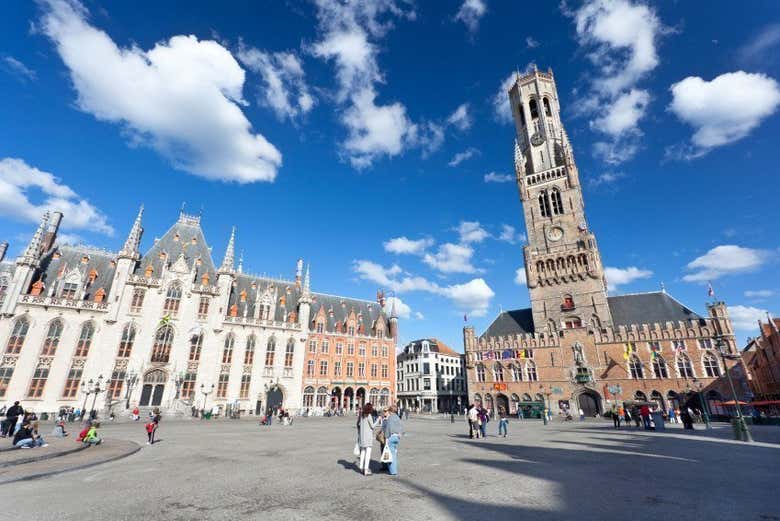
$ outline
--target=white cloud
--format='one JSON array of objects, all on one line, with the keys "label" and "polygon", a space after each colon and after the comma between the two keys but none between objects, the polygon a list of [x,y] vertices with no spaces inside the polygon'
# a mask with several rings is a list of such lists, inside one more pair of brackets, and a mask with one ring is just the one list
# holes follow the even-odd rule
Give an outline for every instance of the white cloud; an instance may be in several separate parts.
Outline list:
[{"label": "white cloud", "polygon": [[495,172],[491,172],[484,175],[484,182],[488,183],[492,182],[497,183],[503,183],[510,182],[514,181],[514,177],[510,174],[502,174]]},{"label": "white cloud", "polygon": [[757,334],[759,330],[758,323],[759,320],[766,320],[766,316],[767,310],[750,306],[737,305],[733,306],[728,306],[728,312],[733,326],[735,330],[744,331],[749,331],[754,330]]},{"label": "white cloud", "polygon": [[33,81],[37,79],[36,72],[25,65],[25,64],[12,56],[8,55],[2,57],[2,61],[0,64],[7,72],[23,82]]},{"label": "white cloud", "polygon": [[614,183],[625,176],[625,174],[621,172],[605,172],[594,178],[589,179],[589,184],[592,186],[609,185]]},{"label": "white cloud", "polygon": [[371,281],[400,293],[415,291],[420,291],[447,297],[459,311],[464,312],[477,316],[484,316],[494,293],[482,278],[473,279],[467,283],[441,286],[422,277],[404,274],[402,269],[396,265],[386,268],[374,262],[365,260],[355,260],[353,264],[353,269],[361,279]]},{"label": "white cloud", "polygon": [[757,33],[749,42],[739,49],[738,55],[741,60],[752,64],[757,63],[765,62],[773,57],[771,53],[777,52],[774,50],[780,43],[780,24],[776,23],[772,23]]},{"label": "white cloud", "polygon": [[726,275],[748,272],[756,269],[763,265],[768,259],[768,253],[762,250],[747,248],[734,245],[720,245],[710,250],[705,254],[693,260],[687,265],[687,269],[694,272],[684,276],[683,280],[689,282],[696,282],[714,280]]},{"label": "white cloud", "polygon": [[527,277],[525,268],[521,266],[521,267],[517,269],[514,281],[517,285],[523,286],[527,286]]},{"label": "white cloud", "polygon": [[763,74],[738,71],[723,74],[710,81],[706,81],[699,77],[688,77],[671,86],[673,100],[668,109],[682,121],[692,126],[695,130],[691,140],[693,148],[687,154],[687,158],[700,157],[716,147],[735,142],[745,137],[765,119],[774,113],[780,103],[780,88],[775,80]]},{"label": "white cloud", "polygon": [[385,313],[389,314],[394,306],[396,314],[399,318],[405,319],[409,319],[412,311],[410,307],[399,298],[392,296],[387,298],[386,297],[384,308]]},{"label": "white cloud", "polygon": [[617,137],[627,132],[638,132],[638,122],[642,117],[650,100],[650,96],[647,90],[632,89],[620,95],[607,107],[604,116],[596,119],[590,122],[591,127],[616,138]]},{"label": "white cloud", "polygon": [[434,254],[425,254],[422,260],[426,264],[434,269],[444,273],[473,273],[478,270],[470,263],[474,253],[473,248],[464,244],[445,243],[439,246],[438,251]]},{"label": "white cloud", "polygon": [[407,254],[420,255],[424,253],[427,248],[431,247],[434,243],[433,239],[427,238],[412,240],[402,235],[401,237],[393,238],[383,243],[385,251],[396,254]]},{"label": "white cloud", "polygon": [[637,267],[632,266],[625,268],[606,267],[604,271],[610,289],[614,291],[620,286],[623,285],[628,284],[636,280],[649,278],[654,273],[651,271],[637,268]]},{"label": "white cloud", "polygon": [[463,103],[447,118],[447,123],[454,126],[458,129],[462,131],[468,130],[474,122],[471,116],[468,103]]},{"label": "white cloud", "polygon": [[466,150],[462,152],[456,153],[454,157],[450,160],[448,164],[450,167],[454,167],[458,165],[462,162],[480,154],[476,148],[471,147]]},{"label": "white cloud", "polygon": [[443,126],[434,122],[428,121],[416,126],[412,135],[409,136],[409,143],[418,146],[422,149],[422,155],[424,159],[440,148],[443,143],[445,138]]},{"label": "white cloud", "polygon": [[593,144],[593,156],[610,165],[619,165],[633,158],[639,150],[639,143],[635,136],[629,135],[625,135],[614,139],[608,142],[599,141]]},{"label": "white cloud", "polygon": [[88,24],[86,9],[75,0],[47,0],[41,22],[42,31],[52,40],[69,71],[78,96],[77,107],[101,120],[120,123],[133,142],[148,145],[169,159],[175,167],[206,178],[240,182],[273,181],[282,162],[281,154],[263,135],[252,133],[251,124],[240,109],[245,73],[229,51],[215,41],[199,41],[195,36],[175,36],[145,52],[136,46],[119,48],[106,33]]},{"label": "white cloud", "polygon": [[471,222],[469,221],[462,221],[456,229],[458,231],[460,238],[460,242],[465,243],[470,243],[474,242],[478,243],[491,236],[481,225],[478,221]]},{"label": "white cloud", "polygon": [[262,77],[265,87],[261,92],[261,103],[271,108],[279,119],[289,118],[293,119],[310,111],[314,104],[314,98],[310,93],[300,59],[293,52],[279,52],[271,53],[252,47],[247,47],[241,44],[239,48],[238,59],[251,70]]},{"label": "white cloud", "polygon": [[501,82],[497,91],[493,96],[492,101],[494,116],[496,120],[502,123],[512,123],[512,113],[509,101],[508,93],[515,81],[516,77],[516,73],[512,72]]},{"label": "white cloud", "polygon": [[516,233],[516,229],[512,226],[507,224],[501,224],[502,230],[500,234],[497,238],[498,240],[506,242],[510,244],[515,244],[518,240],[523,241],[525,240],[525,234],[520,233]]},{"label": "white cloud", "polygon": [[420,312],[418,311],[414,313],[415,318],[418,320],[424,320],[425,318],[425,316]]},{"label": "white cloud", "polygon": [[744,295],[746,298],[757,299],[762,299],[771,297],[776,293],[772,290],[762,289],[764,290],[748,290],[744,291]]},{"label": "white cloud", "polygon": [[[38,223],[45,211],[61,211],[64,216],[62,227],[68,229],[89,230],[112,236],[115,230],[107,223],[107,217],[98,209],[50,173],[42,171],[27,164],[24,160],[13,158],[2,158],[0,162],[0,215],[25,222]],[[32,202],[32,198],[39,194],[44,196],[40,202]]]},{"label": "white cloud", "polygon": [[525,41],[526,41],[526,44],[527,48],[532,49],[536,48],[540,45],[539,42],[532,37],[528,36]]},{"label": "white cloud", "polygon": [[474,33],[478,30],[480,19],[487,13],[487,6],[483,0],[464,0],[464,1],[453,19],[463,22],[469,31],[469,32]]},{"label": "white cloud", "polygon": [[58,233],[57,237],[57,241],[59,244],[76,245],[84,244],[84,240],[81,236],[77,234],[65,233]]}]

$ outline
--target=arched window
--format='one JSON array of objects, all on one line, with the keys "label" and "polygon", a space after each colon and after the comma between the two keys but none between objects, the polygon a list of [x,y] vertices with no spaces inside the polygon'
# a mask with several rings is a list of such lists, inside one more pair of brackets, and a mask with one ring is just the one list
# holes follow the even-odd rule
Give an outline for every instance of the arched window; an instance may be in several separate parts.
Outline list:
[{"label": "arched window", "polygon": [[578,328],[582,327],[582,320],[578,317],[565,317],[563,323],[564,329],[569,329]]},{"label": "arched window", "polygon": [[6,353],[11,354],[19,354],[25,341],[29,328],[29,322],[26,317],[22,317],[14,323],[11,335],[8,340],[6,349]]},{"label": "arched window", "polygon": [[84,323],[81,330],[74,355],[76,357],[86,357],[88,354],[94,334],[94,325],[90,320],[89,322]]},{"label": "arched window", "polygon": [[538,199],[541,217],[548,217],[551,215],[550,206],[548,195],[546,191],[542,191],[539,195]]},{"label": "arched window", "polygon": [[647,401],[647,397],[645,393],[641,391],[636,391],[634,395],[634,399],[638,401],[642,401],[645,402]]},{"label": "arched window", "polygon": [[483,364],[477,364],[476,369],[476,374],[477,382],[485,382],[485,368]]},{"label": "arched window", "polygon": [[539,117],[537,101],[535,99],[531,99],[529,102],[529,109],[531,116],[532,119],[536,119]]},{"label": "arched window", "polygon": [[554,215],[564,214],[564,209],[560,192],[556,187],[551,191],[552,213]]},{"label": "arched window", "polygon": [[174,316],[178,314],[182,293],[181,286],[177,283],[172,283],[167,290],[164,306],[164,314]]},{"label": "arched window", "polygon": [[135,338],[136,332],[135,326],[131,323],[128,323],[123,329],[118,351],[117,357],[122,358],[128,358],[131,353]]},{"label": "arched window", "polygon": [[189,361],[194,362],[198,362],[200,358],[201,354],[202,347],[203,341],[203,334],[201,333],[190,338],[190,344]]},{"label": "arched window", "polygon": [[285,368],[292,368],[293,364],[294,355],[295,347],[295,340],[292,338],[290,338],[287,343],[285,354]]},{"label": "arched window", "polygon": [[314,401],[314,387],[308,386],[304,389],[303,398],[303,407],[313,407]]},{"label": "arched window", "polygon": [[173,328],[169,325],[164,325],[157,330],[154,340],[151,358],[151,362],[166,363],[169,361],[170,353],[174,336]]},{"label": "arched window", "polygon": [[244,360],[244,365],[251,365],[253,364],[256,339],[254,335],[250,335],[247,339]]},{"label": "arched window", "polygon": [[536,367],[534,362],[529,359],[526,363],[526,373],[528,381],[537,381],[537,374]]},{"label": "arched window", "polygon": [[689,357],[684,353],[679,353],[677,359],[677,366],[678,372],[680,377],[685,378],[693,378],[694,376],[693,368]]},{"label": "arched window", "polygon": [[525,127],[526,123],[524,111],[524,107],[522,103],[521,102],[518,106],[518,113],[520,117],[521,124]]},{"label": "arched window", "polygon": [[378,405],[379,401],[379,389],[375,388],[370,390],[369,397],[369,403],[373,404]]},{"label": "arched window", "polygon": [[656,354],[653,360],[653,370],[655,378],[668,378],[668,370],[666,362],[664,358],[660,355]]},{"label": "arched window", "polygon": [[226,336],[224,344],[222,360],[222,364],[231,364],[235,340],[235,336],[231,333]]},{"label": "arched window", "polygon": [[530,394],[526,393],[525,392],[522,396],[522,401],[525,402],[532,402],[533,400],[533,399]]},{"label": "arched window", "polygon": [[551,116],[551,109],[550,104],[548,98],[544,97],[543,100],[543,105],[546,116]]},{"label": "arched window", "polygon": [[27,398],[36,399],[42,397],[49,373],[49,366],[39,363],[35,370],[28,389]]},{"label": "arched window", "polygon": [[703,365],[705,373],[709,377],[716,377],[720,376],[720,368],[717,361],[715,357],[712,353],[706,352],[703,357]]},{"label": "arched window", "polygon": [[8,284],[8,278],[6,277],[0,277],[0,306],[2,306],[5,300],[7,294],[9,282]]},{"label": "arched window", "polygon": [[270,367],[274,365],[275,351],[275,337],[272,336],[268,341],[266,350],[265,363],[265,367]]},{"label": "arched window", "polygon": [[493,370],[494,374],[494,381],[499,382],[503,382],[504,380],[504,374],[502,365],[500,363],[496,363],[494,366]]},{"label": "arched window", "polygon": [[59,343],[63,328],[63,325],[61,319],[54,319],[49,325],[46,337],[44,340],[43,346],[41,352],[41,356],[54,356],[56,352]]},{"label": "arched window", "polygon": [[640,379],[644,378],[643,369],[642,363],[639,358],[635,355],[631,355],[629,359],[629,367],[630,373],[632,378],[636,379]]},{"label": "arched window", "polygon": [[323,408],[326,406],[328,397],[328,392],[326,387],[321,387],[317,389],[316,398],[316,406]]},{"label": "arched window", "polygon": [[522,369],[519,365],[513,364],[511,366],[512,377],[514,381],[518,382],[523,380],[523,376]]},{"label": "arched window", "polygon": [[143,304],[146,290],[142,288],[135,288],[133,291],[131,303],[130,308],[130,312],[135,313],[139,313],[142,309]]},{"label": "arched window", "polygon": [[389,389],[385,388],[383,388],[380,392],[380,396],[379,405],[383,407],[389,405],[389,398],[390,394]]}]

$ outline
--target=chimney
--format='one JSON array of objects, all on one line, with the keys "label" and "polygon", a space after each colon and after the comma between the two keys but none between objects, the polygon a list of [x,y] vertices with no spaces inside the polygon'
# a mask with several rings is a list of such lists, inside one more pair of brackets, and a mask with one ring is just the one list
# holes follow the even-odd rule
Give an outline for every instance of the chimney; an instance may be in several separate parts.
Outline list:
[{"label": "chimney", "polygon": [[60,224],[63,217],[62,213],[58,211],[54,211],[51,215],[49,223],[49,227],[44,236],[42,243],[42,248],[40,254],[50,250],[53,246],[55,242]]},{"label": "chimney", "polygon": [[4,242],[0,242],[0,261],[1,263],[4,259],[7,251],[8,246],[8,242],[6,241],[2,241]]}]

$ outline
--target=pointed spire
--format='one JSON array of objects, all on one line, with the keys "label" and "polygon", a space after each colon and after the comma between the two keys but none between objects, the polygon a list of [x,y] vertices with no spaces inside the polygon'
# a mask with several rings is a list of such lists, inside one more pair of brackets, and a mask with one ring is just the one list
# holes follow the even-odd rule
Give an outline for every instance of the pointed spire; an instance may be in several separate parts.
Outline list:
[{"label": "pointed spire", "polygon": [[398,317],[396,309],[396,298],[397,297],[393,296],[391,301],[390,318],[392,320],[397,320]]},{"label": "pointed spire", "polygon": [[42,242],[44,234],[47,228],[50,214],[49,214],[48,210],[44,215],[39,226],[21,257],[17,260],[17,264],[21,264],[36,265],[39,259]]},{"label": "pointed spire", "polygon": [[233,272],[234,266],[235,235],[236,229],[233,225],[230,238],[228,243],[223,261],[219,271],[228,273]]},{"label": "pointed spire", "polygon": [[310,296],[310,265],[307,264],[306,270],[305,272],[303,288],[303,292],[306,296]]},{"label": "pointed spire", "polygon": [[119,258],[131,258],[136,259],[140,257],[140,243],[143,232],[142,224],[142,218],[144,210],[143,203],[140,207],[138,214],[126,240],[123,247],[119,253]]}]

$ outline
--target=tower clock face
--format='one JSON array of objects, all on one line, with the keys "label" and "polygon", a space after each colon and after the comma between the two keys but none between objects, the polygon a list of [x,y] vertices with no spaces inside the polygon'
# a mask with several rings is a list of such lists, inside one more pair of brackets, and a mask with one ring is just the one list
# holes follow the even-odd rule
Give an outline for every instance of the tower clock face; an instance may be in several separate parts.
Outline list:
[{"label": "tower clock face", "polygon": [[554,241],[558,241],[562,239],[564,234],[563,235],[563,230],[559,227],[553,227],[548,231],[547,235],[549,240]]},{"label": "tower clock face", "polygon": [[536,132],[531,137],[531,144],[534,146],[538,146],[544,143],[545,139],[540,133]]}]

